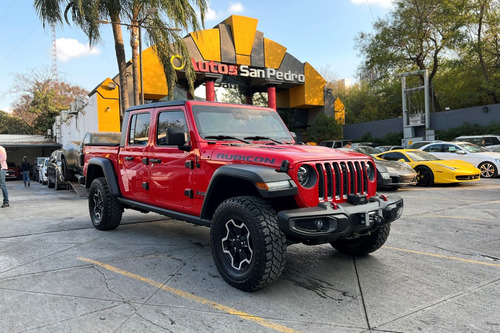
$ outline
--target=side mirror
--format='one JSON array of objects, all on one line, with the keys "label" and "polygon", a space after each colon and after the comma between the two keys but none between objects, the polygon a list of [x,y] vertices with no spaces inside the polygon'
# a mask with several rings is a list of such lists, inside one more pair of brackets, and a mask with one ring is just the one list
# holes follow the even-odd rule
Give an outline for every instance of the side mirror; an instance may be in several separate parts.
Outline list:
[{"label": "side mirror", "polygon": [[400,159],[397,161],[401,162],[405,162],[405,163],[407,162],[403,159]]},{"label": "side mirror", "polygon": [[186,141],[186,137],[185,132],[181,129],[176,127],[172,127],[167,129],[167,145],[177,145],[180,150],[189,151],[192,147],[188,145],[185,145]]},{"label": "side mirror", "polygon": [[457,153],[455,154],[464,155],[467,153],[463,150],[459,150],[455,152]]}]

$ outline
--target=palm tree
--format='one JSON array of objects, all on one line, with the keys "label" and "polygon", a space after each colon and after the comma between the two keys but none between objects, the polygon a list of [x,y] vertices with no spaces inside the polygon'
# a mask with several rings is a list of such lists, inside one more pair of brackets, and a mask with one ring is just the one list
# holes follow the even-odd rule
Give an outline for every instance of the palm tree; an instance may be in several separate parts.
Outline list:
[{"label": "palm tree", "polygon": [[[126,62],[121,25],[128,25],[131,29],[131,36],[134,94],[134,103],[139,104],[138,49],[138,29],[140,24],[145,28],[147,35],[163,66],[169,87],[169,99],[173,97],[173,92],[177,79],[176,73],[169,60],[172,55],[179,54],[185,59],[186,67],[186,74],[191,92],[193,93],[194,72],[186,46],[180,36],[176,33],[174,27],[188,31],[190,28],[195,31],[201,28],[196,11],[188,0],[180,0],[176,1],[166,0],[95,0],[91,1],[79,0],[34,0],[34,6],[44,25],[54,23],[62,23],[62,8],[64,8],[64,17],[69,25],[68,14],[71,13],[72,21],[82,28],[88,37],[90,46],[100,40],[100,35],[98,21],[103,20],[108,20],[112,23],[116,55],[118,64],[121,89],[122,111],[128,107],[128,87],[126,77]],[[207,5],[206,0],[193,0],[199,11],[200,19],[203,26],[205,11]],[[127,18],[129,24],[122,23],[120,18]],[[158,8],[156,13],[148,12],[150,8]],[[142,25],[148,17],[147,25]],[[170,22],[165,22],[164,15]]]},{"label": "palm tree", "polygon": [[[153,0],[147,1],[133,0],[131,1],[122,1],[122,13],[126,14],[130,22],[131,32],[131,36],[130,40],[132,52],[132,56],[134,103],[139,104],[139,75],[138,56],[139,36],[138,32],[139,26],[143,27],[146,31],[147,36],[163,66],[168,85],[169,99],[173,98],[173,92],[177,78],[175,70],[171,66],[170,59],[172,55],[179,54],[185,59],[186,67],[186,75],[188,79],[190,92],[194,95],[194,88],[193,84],[195,79],[193,67],[189,59],[189,53],[183,41],[176,31],[192,29],[194,31],[200,30],[201,27],[195,10],[188,0],[170,1],[172,0]],[[199,9],[200,18],[203,26],[205,11],[207,5],[206,0],[194,0],[195,4]],[[168,17],[169,23],[162,19],[162,13]]]}]

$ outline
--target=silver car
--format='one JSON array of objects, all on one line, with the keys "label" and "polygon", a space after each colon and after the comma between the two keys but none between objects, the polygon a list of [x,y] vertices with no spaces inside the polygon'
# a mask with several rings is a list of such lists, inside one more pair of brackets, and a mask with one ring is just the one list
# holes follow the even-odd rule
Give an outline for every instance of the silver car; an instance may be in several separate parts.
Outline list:
[{"label": "silver car", "polygon": [[340,149],[343,150],[348,150],[353,151],[367,155],[373,158],[377,169],[377,189],[396,189],[400,187],[417,184],[417,174],[413,168],[406,163],[397,161],[390,161],[377,158],[374,156],[380,153],[377,149],[369,146],[357,146],[350,149]]}]

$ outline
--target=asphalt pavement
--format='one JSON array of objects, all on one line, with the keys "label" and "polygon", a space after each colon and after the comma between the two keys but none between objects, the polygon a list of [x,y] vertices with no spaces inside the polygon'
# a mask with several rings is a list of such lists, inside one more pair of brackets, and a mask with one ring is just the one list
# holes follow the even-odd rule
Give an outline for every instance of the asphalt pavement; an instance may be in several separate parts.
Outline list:
[{"label": "asphalt pavement", "polygon": [[116,230],[104,232],[94,229],[89,218],[86,198],[66,190],[57,191],[37,183],[25,188],[22,181],[7,181],[11,207],[0,209],[0,332],[321,332],[500,332],[500,178],[453,186],[413,187],[396,191],[405,199],[405,210],[401,219],[393,223],[390,236],[384,247],[369,256],[356,258],[339,254],[328,244],[319,246],[293,245],[288,248],[288,260],[281,279],[261,291],[247,293],[230,287],[220,276],[213,262],[209,244],[209,229],[164,217],[153,213],[145,214],[129,210],[125,211],[122,224]]}]

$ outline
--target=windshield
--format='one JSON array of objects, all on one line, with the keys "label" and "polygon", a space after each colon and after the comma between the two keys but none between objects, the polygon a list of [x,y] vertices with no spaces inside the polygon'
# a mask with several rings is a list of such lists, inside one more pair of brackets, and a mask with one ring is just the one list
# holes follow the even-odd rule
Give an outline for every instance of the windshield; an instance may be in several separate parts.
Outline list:
[{"label": "windshield", "polygon": [[232,106],[193,105],[192,110],[199,133],[204,138],[211,137],[228,137],[241,138],[258,137],[266,137],[271,140],[286,141],[293,141],[290,133],[278,114],[278,113],[270,110],[243,108]]},{"label": "windshield", "polygon": [[463,149],[471,153],[474,153],[487,152],[487,150],[477,145],[470,143],[460,143],[456,145],[460,146]]},{"label": "windshield", "polygon": [[439,158],[433,155],[423,151],[417,150],[413,151],[407,151],[406,153],[412,160],[416,162],[419,161],[431,161],[440,160]]},{"label": "windshield", "polygon": [[357,146],[355,149],[356,151],[361,152],[367,155],[376,155],[380,153],[381,152],[372,147],[368,146]]}]

